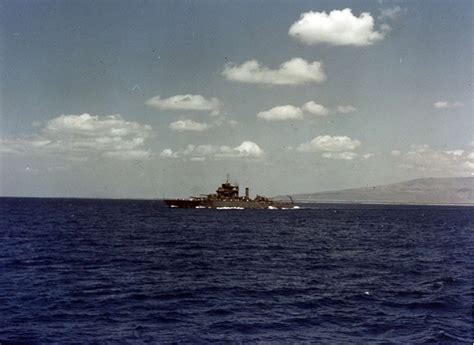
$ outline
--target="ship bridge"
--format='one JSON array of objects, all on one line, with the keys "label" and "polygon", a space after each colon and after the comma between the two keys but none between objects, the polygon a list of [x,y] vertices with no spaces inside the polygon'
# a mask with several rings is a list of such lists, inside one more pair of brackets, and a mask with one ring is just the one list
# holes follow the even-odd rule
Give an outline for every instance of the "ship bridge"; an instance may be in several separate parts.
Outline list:
[{"label": "ship bridge", "polygon": [[238,185],[234,185],[230,183],[228,181],[224,183],[216,190],[216,194],[221,198],[239,198],[239,187]]}]

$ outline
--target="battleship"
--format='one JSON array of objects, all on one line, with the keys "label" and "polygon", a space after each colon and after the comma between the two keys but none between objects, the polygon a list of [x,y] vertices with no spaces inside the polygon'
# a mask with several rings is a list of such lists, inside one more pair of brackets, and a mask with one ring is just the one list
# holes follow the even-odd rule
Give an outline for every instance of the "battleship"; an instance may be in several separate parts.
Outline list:
[{"label": "battleship", "polygon": [[239,196],[239,186],[229,182],[229,178],[227,178],[226,182],[221,184],[214,194],[210,194],[197,197],[191,197],[188,199],[165,199],[164,201],[170,208],[200,208],[223,209],[283,209],[298,208],[290,197],[291,202],[286,202],[273,200],[270,198],[258,195],[253,199],[250,198],[250,192],[248,187],[245,188],[245,196]]}]

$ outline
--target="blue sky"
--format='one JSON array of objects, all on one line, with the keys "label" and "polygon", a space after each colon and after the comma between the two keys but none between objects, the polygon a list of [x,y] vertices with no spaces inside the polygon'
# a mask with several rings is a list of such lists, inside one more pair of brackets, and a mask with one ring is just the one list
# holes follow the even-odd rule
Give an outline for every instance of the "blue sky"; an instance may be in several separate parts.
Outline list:
[{"label": "blue sky", "polygon": [[474,173],[472,98],[473,5],[471,1],[143,1],[131,3],[127,1],[4,1],[0,3],[0,193],[4,195],[150,198],[168,196],[183,196],[209,192],[229,173],[233,180],[261,194],[299,193],[388,183],[416,177],[437,176],[468,176]]}]

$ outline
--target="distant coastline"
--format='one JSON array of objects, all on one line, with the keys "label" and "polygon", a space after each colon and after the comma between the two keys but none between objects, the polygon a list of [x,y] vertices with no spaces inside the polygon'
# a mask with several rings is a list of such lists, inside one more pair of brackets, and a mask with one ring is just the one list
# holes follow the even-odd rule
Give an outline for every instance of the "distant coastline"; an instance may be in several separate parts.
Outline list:
[{"label": "distant coastline", "polygon": [[[330,191],[314,193],[294,194],[290,196],[298,203],[346,203],[357,204],[426,205],[451,205],[474,206],[474,177],[454,177],[452,178],[423,178],[385,185],[348,189],[336,191]],[[285,199],[288,196],[278,196],[277,198]]]}]

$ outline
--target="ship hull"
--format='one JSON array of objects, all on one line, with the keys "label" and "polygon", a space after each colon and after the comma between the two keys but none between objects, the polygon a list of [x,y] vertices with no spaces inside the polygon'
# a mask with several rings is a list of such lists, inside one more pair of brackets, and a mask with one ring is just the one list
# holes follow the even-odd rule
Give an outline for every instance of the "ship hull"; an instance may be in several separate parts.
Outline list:
[{"label": "ship hull", "polygon": [[294,208],[295,205],[291,203],[278,202],[274,201],[238,200],[210,200],[188,199],[168,199],[163,201],[170,207],[173,208],[203,208],[220,209],[218,208],[227,209],[270,209],[274,208],[279,209],[290,208]]}]

